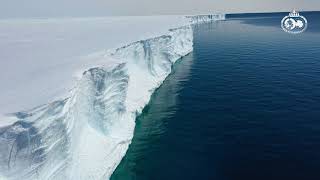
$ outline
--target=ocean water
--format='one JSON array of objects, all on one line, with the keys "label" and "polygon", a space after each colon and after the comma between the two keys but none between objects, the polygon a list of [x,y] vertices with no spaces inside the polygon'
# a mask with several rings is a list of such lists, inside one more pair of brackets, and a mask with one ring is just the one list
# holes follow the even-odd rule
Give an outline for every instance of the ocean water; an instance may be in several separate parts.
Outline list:
[{"label": "ocean water", "polygon": [[180,179],[189,180],[202,179],[237,180],[320,180],[320,26],[320,13],[305,13],[309,23],[309,29],[302,34],[294,35],[283,32],[280,26],[280,22],[284,14],[251,15],[229,16],[227,21],[197,25],[194,29],[194,52],[185,57],[174,66],[174,71],[154,94],[150,103],[137,120],[134,138],[125,157],[112,176],[112,180],[161,180]]}]

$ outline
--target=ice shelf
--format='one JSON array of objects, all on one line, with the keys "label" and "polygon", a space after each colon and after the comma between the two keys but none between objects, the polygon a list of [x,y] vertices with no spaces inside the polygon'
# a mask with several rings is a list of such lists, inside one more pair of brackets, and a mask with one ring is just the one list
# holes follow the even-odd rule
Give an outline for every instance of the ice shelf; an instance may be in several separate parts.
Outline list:
[{"label": "ice shelf", "polygon": [[132,139],[135,125],[135,118],[149,101],[154,90],[162,84],[166,77],[170,74],[172,65],[179,59],[193,50],[193,34],[191,24],[221,19],[211,15],[207,17],[184,17],[180,16],[101,18],[94,19],[34,20],[0,20],[0,47],[8,50],[1,52],[1,84],[0,149],[0,179],[23,179],[27,180],[36,179],[76,179],[108,179],[111,175],[125,154]]}]

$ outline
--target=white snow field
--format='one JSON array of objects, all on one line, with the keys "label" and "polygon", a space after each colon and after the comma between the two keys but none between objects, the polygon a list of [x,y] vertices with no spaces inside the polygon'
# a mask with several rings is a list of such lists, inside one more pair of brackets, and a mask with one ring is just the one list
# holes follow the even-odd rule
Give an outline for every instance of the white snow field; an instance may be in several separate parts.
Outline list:
[{"label": "white snow field", "polygon": [[154,16],[152,17],[124,17],[67,19],[9,20],[0,20],[0,153],[0,179],[25,180],[69,179],[73,180],[108,179],[125,154],[132,139],[135,125],[135,118],[149,101],[154,90],[159,87],[171,71],[171,67],[177,60],[191,52],[193,48],[193,32],[190,24],[195,22],[224,19],[209,15],[208,18],[187,18],[183,16]]}]

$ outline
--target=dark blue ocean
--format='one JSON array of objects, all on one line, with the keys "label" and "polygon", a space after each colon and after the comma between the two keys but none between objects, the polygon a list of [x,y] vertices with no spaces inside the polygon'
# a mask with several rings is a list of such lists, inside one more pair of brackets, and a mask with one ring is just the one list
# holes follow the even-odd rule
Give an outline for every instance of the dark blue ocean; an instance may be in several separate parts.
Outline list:
[{"label": "dark blue ocean", "polygon": [[180,60],[174,67],[174,71],[154,94],[150,103],[137,120],[133,141],[125,157],[112,176],[112,180],[200,180],[204,179],[217,180],[320,180],[320,13],[302,13],[308,20],[309,24],[308,30],[302,34],[294,35],[283,32],[279,24],[285,14],[255,14],[229,15],[226,21],[198,25],[194,27],[194,52]]}]

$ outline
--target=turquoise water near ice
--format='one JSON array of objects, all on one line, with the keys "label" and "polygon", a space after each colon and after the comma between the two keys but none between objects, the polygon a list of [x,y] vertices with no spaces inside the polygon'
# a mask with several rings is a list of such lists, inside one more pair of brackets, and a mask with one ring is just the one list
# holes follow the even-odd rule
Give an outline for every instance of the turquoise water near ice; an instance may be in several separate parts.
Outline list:
[{"label": "turquoise water near ice", "polygon": [[229,16],[227,21],[203,24],[194,27],[194,52],[180,60],[174,67],[174,71],[154,94],[150,103],[138,119],[133,140],[126,155],[112,176],[111,180],[162,180],[179,179],[258,180],[290,180],[318,180],[320,176],[320,22],[320,13],[305,13],[309,23],[309,29],[304,33],[297,35],[288,34],[281,30],[280,24],[283,14]]}]

